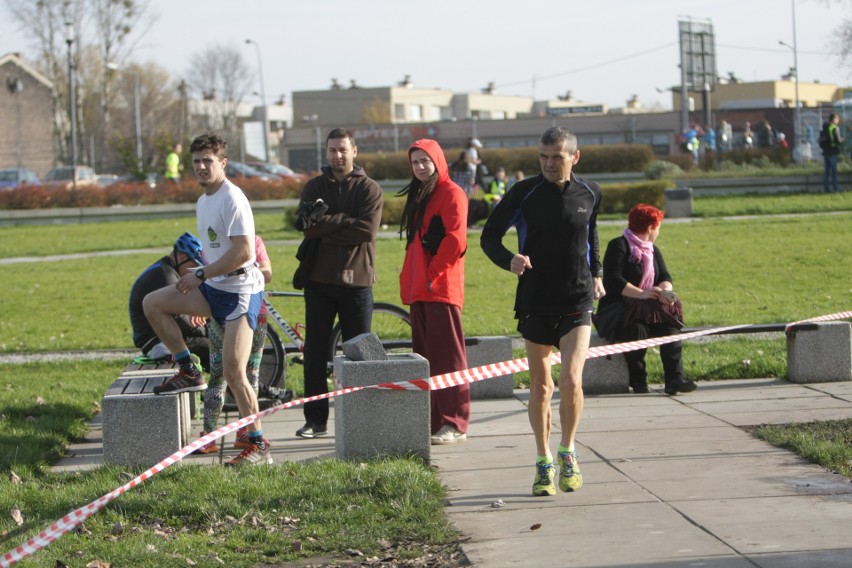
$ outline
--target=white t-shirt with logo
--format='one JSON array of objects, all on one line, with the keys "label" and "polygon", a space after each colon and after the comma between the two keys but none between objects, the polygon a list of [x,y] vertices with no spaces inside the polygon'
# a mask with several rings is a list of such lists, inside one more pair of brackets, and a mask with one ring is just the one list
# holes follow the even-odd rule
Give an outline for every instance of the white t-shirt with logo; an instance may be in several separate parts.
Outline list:
[{"label": "white t-shirt with logo", "polygon": [[228,292],[252,294],[264,290],[263,275],[257,267],[255,260],[255,228],[252,211],[248,200],[241,189],[226,179],[217,191],[211,195],[204,194],[198,199],[196,208],[198,233],[202,242],[203,255],[207,264],[212,264],[222,257],[232,246],[230,236],[248,236],[251,246],[252,258],[242,267],[249,268],[245,274],[232,276],[219,276],[206,280],[211,287]]}]

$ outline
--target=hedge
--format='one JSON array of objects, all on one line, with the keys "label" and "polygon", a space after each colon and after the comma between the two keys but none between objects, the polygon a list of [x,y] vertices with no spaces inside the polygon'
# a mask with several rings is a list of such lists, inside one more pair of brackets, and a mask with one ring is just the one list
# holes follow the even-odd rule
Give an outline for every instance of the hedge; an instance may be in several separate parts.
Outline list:
[{"label": "hedge", "polygon": [[772,147],[774,148],[738,148],[722,153],[708,151],[702,154],[698,165],[694,164],[691,153],[685,152],[671,155],[661,161],[669,162],[677,165],[684,171],[691,171],[699,169],[709,171],[716,169],[718,165],[727,162],[737,165],[752,165],[758,167],[764,167],[774,164],[785,167],[793,163],[791,150],[787,148]]},{"label": "hedge", "polygon": [[[665,204],[665,189],[673,187],[673,182],[666,180],[655,180],[613,184],[605,184],[601,186],[603,198],[599,214],[626,214],[634,206],[639,203],[645,203],[663,209]],[[392,197],[385,195],[383,206],[381,223],[387,226],[389,230],[398,231],[406,197]],[[284,209],[284,223],[286,227],[295,228],[295,219],[296,207]]]},{"label": "hedge", "polygon": [[[644,171],[653,161],[654,157],[651,147],[640,145],[608,145],[604,146],[581,146],[581,158],[575,169],[581,174],[628,172]],[[520,148],[487,148],[479,151],[480,157],[492,176],[498,167],[503,167],[510,176],[519,170],[529,173],[538,173],[540,169],[538,147]],[[363,167],[369,176],[375,179],[407,179],[412,177],[406,151],[383,153],[359,153],[356,162]],[[448,165],[457,160],[464,148],[445,148],[444,152]]]},{"label": "hedge", "polygon": [[[129,206],[168,203],[195,203],[202,192],[196,181],[184,181],[180,183],[163,182],[152,188],[147,184],[139,182],[121,182],[104,187],[96,186],[80,186],[75,189],[68,190],[63,187],[49,186],[29,186],[8,190],[0,191],[0,208],[5,210],[20,209],[72,208],[85,207],[107,207],[117,205]],[[242,178],[235,181],[251,201],[282,199],[298,197],[300,189],[298,182],[288,179],[272,183],[249,178]]]},{"label": "hedge", "polygon": [[665,201],[665,189],[673,187],[673,183],[668,180],[654,180],[650,181],[640,181],[628,183],[610,184],[605,184],[601,186],[603,196],[599,214],[626,214],[635,205],[641,203],[652,205],[660,209],[664,209]]}]

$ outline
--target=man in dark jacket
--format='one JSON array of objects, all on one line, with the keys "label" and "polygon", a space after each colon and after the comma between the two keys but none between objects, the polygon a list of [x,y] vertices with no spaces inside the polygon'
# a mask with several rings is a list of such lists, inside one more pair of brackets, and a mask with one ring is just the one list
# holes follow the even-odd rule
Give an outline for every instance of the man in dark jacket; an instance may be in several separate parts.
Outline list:
[{"label": "man in dark jacket", "polygon": [[823,181],[824,189],[826,193],[839,191],[837,165],[843,139],[841,138],[838,125],[840,121],[840,117],[836,113],[831,113],[828,120],[823,126],[823,131],[820,142],[824,160],[824,177]]},{"label": "man in dark jacket", "polygon": [[[300,211],[317,211],[316,202],[321,199],[327,209],[322,215],[307,215],[296,224],[306,238],[319,240],[315,258],[304,282],[307,333],[304,356],[305,397],[327,394],[327,355],[335,317],[339,318],[344,341],[371,330],[373,300],[372,287],[375,281],[375,240],[381,220],[383,189],[360,168],[353,163],[358,150],[352,133],[343,129],[333,129],[326,138],[326,156],[328,165],[322,167],[321,173],[307,182],[301,192]],[[312,438],[326,434],[329,409],[328,399],[304,404],[305,425],[296,432],[298,437]]]}]

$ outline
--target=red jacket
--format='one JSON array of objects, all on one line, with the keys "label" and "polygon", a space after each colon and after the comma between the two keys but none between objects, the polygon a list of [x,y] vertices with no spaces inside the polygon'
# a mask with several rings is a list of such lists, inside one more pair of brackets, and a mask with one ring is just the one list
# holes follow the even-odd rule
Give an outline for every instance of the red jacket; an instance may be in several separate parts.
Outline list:
[{"label": "red jacket", "polygon": [[[409,150],[409,157],[413,150],[419,149],[427,153],[434,163],[438,176],[437,184],[427,204],[422,224],[418,234],[407,247],[403,266],[400,276],[400,295],[402,303],[409,305],[415,302],[441,302],[454,305],[461,309],[464,301],[464,254],[467,248],[467,226],[468,198],[462,189],[450,179],[447,163],[443,151],[435,140],[422,139],[415,142]],[[434,216],[441,216],[446,234],[433,257],[420,243]]]}]

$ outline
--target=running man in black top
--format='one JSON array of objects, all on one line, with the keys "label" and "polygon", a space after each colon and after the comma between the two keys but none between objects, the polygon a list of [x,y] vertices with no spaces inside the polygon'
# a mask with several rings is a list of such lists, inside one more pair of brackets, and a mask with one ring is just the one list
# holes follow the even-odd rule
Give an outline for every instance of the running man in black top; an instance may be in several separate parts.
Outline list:
[{"label": "running man in black top", "polygon": [[[593,301],[604,295],[596,218],[601,199],[600,187],[573,174],[572,169],[580,157],[576,136],[567,129],[555,127],[547,130],[540,139],[540,175],[516,183],[496,206],[481,235],[481,246],[489,258],[498,266],[519,276],[514,309],[519,331],[525,340],[531,379],[529,415],[537,446],[536,475],[533,487],[533,495],[554,495],[556,471],[549,445],[552,420],[550,401],[554,391],[550,358],[552,346],[560,348],[562,362],[558,383],[561,395],[559,413],[562,436],[557,455],[559,463],[559,486],[562,491],[575,491],[581,487],[582,479],[574,447],[575,437],[583,409],[582,373],[589,347]],[[517,227],[519,253],[512,253],[502,242],[510,226]]]}]

